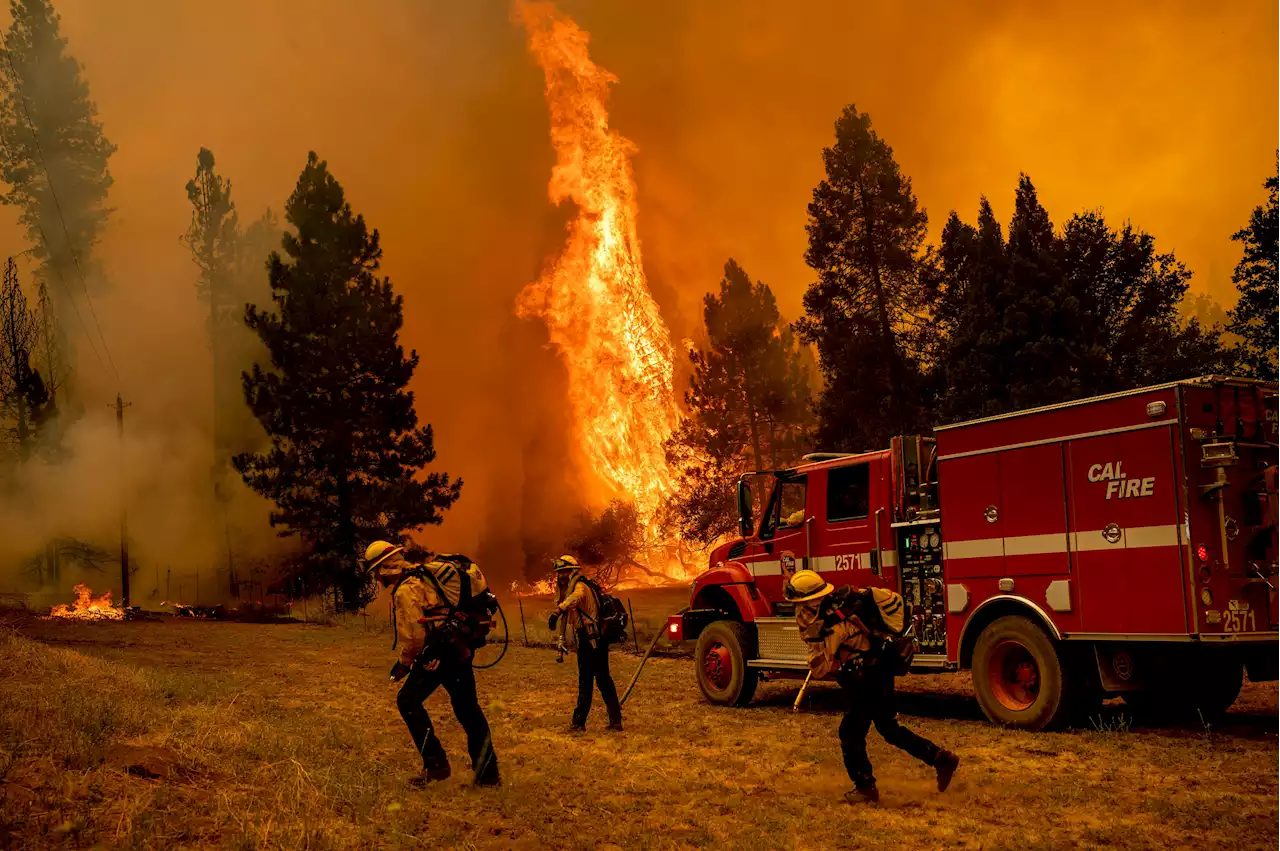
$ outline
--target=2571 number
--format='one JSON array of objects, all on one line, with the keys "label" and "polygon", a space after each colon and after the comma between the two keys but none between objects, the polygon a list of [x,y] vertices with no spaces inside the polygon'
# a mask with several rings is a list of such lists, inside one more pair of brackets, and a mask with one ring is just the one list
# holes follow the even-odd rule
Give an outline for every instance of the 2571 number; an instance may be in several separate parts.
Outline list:
[{"label": "2571 number", "polygon": [[1243,632],[1256,630],[1255,614],[1252,610],[1240,611],[1228,611],[1223,611],[1223,632]]}]

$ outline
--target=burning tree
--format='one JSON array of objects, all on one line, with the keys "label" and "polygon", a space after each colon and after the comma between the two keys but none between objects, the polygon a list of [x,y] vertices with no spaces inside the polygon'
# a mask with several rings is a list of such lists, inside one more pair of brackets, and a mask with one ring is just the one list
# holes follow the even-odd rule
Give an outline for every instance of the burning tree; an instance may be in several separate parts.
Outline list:
[{"label": "burning tree", "polygon": [[272,441],[267,452],[238,454],[233,462],[249,486],[276,503],[270,519],[283,536],[301,534],[306,541],[309,570],[320,572],[334,589],[336,605],[356,609],[371,599],[371,584],[358,567],[358,549],[372,538],[402,539],[408,530],[442,522],[442,514],[459,498],[462,483],[441,472],[419,475],[435,458],[431,426],[419,426],[412,394],[405,389],[417,365],[417,352],[406,357],[397,337],[403,322],[402,298],[394,293],[389,279],[376,277],[382,255],[377,230],[370,233],[362,216],[354,214],[340,185],[313,151],[284,210],[294,231],[283,236],[285,259],[273,251],[268,264],[275,312],[248,306],[244,321],[262,340],[270,356],[270,367],[257,364],[243,378],[246,401]]},{"label": "burning tree", "polygon": [[644,518],[652,516],[673,489],[663,447],[676,422],[672,348],[669,333],[647,285],[636,228],[638,209],[630,158],[635,146],[610,127],[606,104],[609,85],[618,79],[589,58],[587,33],[548,3],[519,2],[515,8],[528,33],[529,47],[545,73],[545,96],[550,108],[552,140],[557,159],[548,189],[553,203],[571,202],[578,208],[561,255],[541,277],[522,292],[516,309],[521,316],[541,318],[566,367],[576,438],[584,462],[603,484],[606,498],[623,498],[634,503]]}]

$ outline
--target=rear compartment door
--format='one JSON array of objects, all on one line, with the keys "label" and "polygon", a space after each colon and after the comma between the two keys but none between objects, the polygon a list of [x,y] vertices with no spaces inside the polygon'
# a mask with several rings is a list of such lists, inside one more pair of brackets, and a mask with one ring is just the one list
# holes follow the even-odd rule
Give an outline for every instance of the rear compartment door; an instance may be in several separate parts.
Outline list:
[{"label": "rear compartment door", "polygon": [[942,513],[942,532],[945,572],[948,581],[969,578],[1002,577],[1004,573],[1004,528],[1000,483],[1000,453],[992,452],[940,461],[940,502],[945,507]]},{"label": "rear compartment door", "polygon": [[1186,596],[1188,563],[1184,528],[1179,519],[1172,428],[1164,426],[1071,441],[1067,446],[1069,502],[1071,511],[1070,548],[1081,597],[1080,630],[1087,633],[1185,635],[1188,631]]},{"label": "rear compartment door", "polygon": [[1001,452],[1000,465],[1001,501],[1003,508],[1005,576],[1024,576],[1066,575],[1070,572],[1063,444],[1056,443]]}]

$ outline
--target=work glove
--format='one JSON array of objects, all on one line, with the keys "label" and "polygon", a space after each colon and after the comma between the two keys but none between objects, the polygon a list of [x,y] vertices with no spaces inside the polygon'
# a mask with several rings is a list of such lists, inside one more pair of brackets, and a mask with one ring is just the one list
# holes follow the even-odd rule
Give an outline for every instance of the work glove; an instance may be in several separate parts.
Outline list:
[{"label": "work glove", "polygon": [[548,619],[548,628],[551,632],[555,630],[558,622],[560,612],[553,612]]},{"label": "work glove", "polygon": [[392,681],[397,682],[404,678],[410,671],[410,667],[403,664],[397,660],[390,672],[389,679]]}]

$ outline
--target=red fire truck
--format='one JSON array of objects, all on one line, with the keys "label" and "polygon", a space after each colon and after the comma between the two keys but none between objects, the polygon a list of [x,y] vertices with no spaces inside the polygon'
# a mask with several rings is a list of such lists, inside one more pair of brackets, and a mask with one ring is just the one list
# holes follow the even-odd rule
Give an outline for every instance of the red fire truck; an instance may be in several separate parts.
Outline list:
[{"label": "red fire truck", "polygon": [[750,701],[760,678],[796,677],[807,671],[806,650],[781,589],[788,574],[802,568],[815,569],[832,583],[893,588],[908,601],[920,646],[913,672],[972,671],[977,700],[993,722],[1034,730],[1063,725],[1117,694],[1133,705],[1182,703],[1209,716],[1228,708],[1240,691],[1244,669],[1253,681],[1277,680],[1277,384],[1209,376],[946,426],[927,436],[897,436],[885,450],[851,454],[814,454],[794,468],[749,474],[737,483],[741,537],[713,550],[708,568],[693,581],[690,609],[667,622],[670,640],[694,640],[698,684],[710,703],[742,706]]}]

